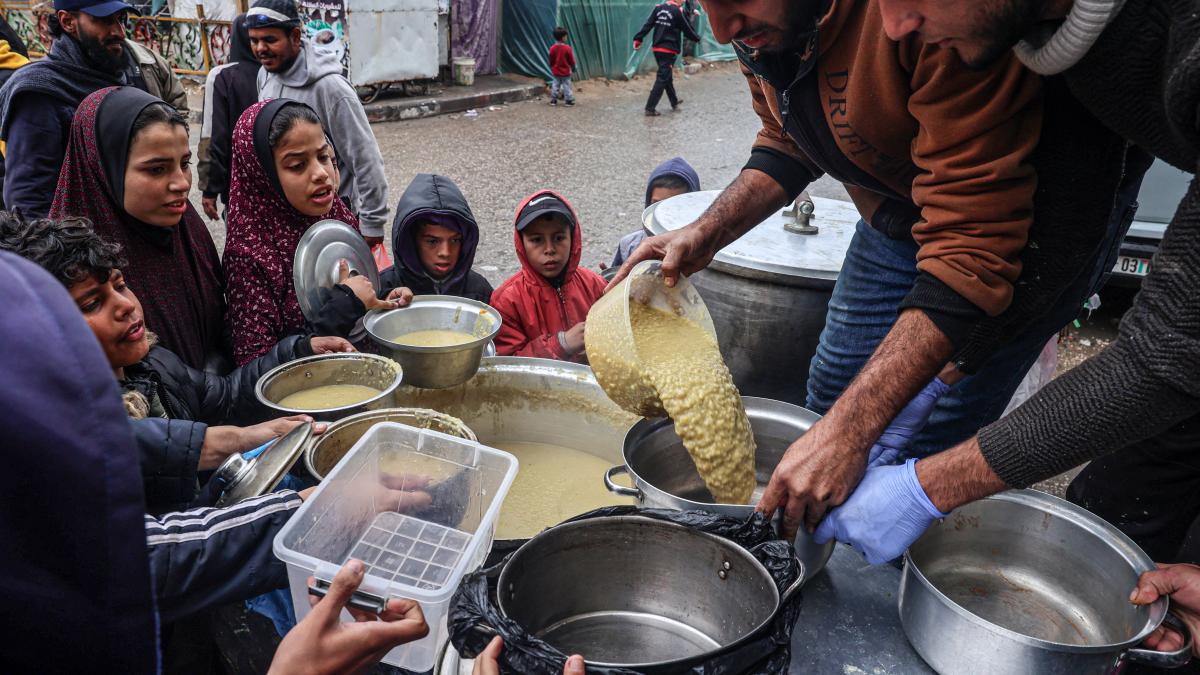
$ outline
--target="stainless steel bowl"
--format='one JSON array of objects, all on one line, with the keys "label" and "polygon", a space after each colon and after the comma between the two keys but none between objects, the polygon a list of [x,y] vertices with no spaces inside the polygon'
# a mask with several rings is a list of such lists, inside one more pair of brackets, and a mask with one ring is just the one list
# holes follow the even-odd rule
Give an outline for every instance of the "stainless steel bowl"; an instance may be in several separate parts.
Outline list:
[{"label": "stainless steel bowl", "polygon": [[[413,387],[440,389],[457,386],[469,380],[475,375],[486,348],[499,331],[502,323],[499,313],[489,305],[469,299],[452,296],[416,296],[408,307],[388,311],[368,313],[364,323],[368,334],[374,343],[404,368],[405,383]],[[470,335],[473,339],[465,344],[443,347],[418,347],[395,342],[390,338],[422,330],[450,330]]]},{"label": "stainless steel bowl", "polygon": [[473,441],[478,440],[473,431],[457,418],[432,410],[416,408],[389,408],[369,411],[346,417],[330,425],[323,434],[313,439],[304,452],[305,466],[317,480],[322,480],[337,463],[372,426],[381,422],[395,422],[420,428],[433,430]]},{"label": "stainless steel bowl", "polygon": [[1072,503],[1032,490],[1013,490],[961,507],[933,526],[907,551],[899,596],[900,621],[909,640],[924,660],[942,675],[1105,674],[1120,671],[1121,661],[1132,660],[1169,668],[1186,663],[1190,645],[1173,654],[1134,648],[1168,617],[1166,598],[1138,607],[1127,600],[1141,573],[1155,568],[1149,557],[1115,527]]},{"label": "stainless steel bowl", "polygon": [[[669,418],[644,419],[633,426],[626,435],[623,447],[624,464],[612,467],[605,477],[606,485],[611,492],[636,497],[644,506],[682,510],[701,510],[744,519],[750,516],[787,448],[819,419],[820,415],[801,407],[779,401],[754,397],[742,397],[756,442],[755,471],[757,485],[749,504],[718,504],[706,487]],[[807,531],[800,529],[794,543],[798,559],[804,564],[808,579],[823,568],[832,554],[834,541],[818,546]],[[628,473],[637,487],[627,488],[616,484],[611,478],[622,473]]]},{"label": "stainless steel bowl", "polygon": [[768,630],[778,611],[799,587],[799,579],[781,595],[771,575],[749,552],[729,541],[672,523],[636,516],[592,518],[551,528],[528,541],[506,562],[498,581],[497,598],[501,611],[528,631],[567,654],[582,653],[590,666],[624,667],[644,672],[689,672],[690,667]]},{"label": "stainless steel bowl", "polygon": [[[394,394],[403,377],[401,367],[391,360],[380,356],[360,353],[339,353],[312,356],[300,359],[278,366],[262,376],[256,386],[256,397],[261,404],[283,416],[305,414],[321,421],[334,421],[363,411],[392,407]],[[302,410],[281,406],[278,402],[291,394],[320,386],[336,384],[362,385],[379,389],[381,393],[365,401],[351,405],[321,410]]]}]

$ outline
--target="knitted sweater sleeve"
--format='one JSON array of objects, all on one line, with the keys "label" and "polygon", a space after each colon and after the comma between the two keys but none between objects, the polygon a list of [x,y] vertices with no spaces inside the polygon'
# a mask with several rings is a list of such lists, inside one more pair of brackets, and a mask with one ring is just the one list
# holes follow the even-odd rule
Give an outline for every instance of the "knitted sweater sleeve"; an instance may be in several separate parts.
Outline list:
[{"label": "knitted sweater sleeve", "polygon": [[1194,179],[1154,257],[1151,272],[1121,324],[1118,339],[1103,352],[1058,378],[1013,413],[980,431],[979,442],[984,456],[995,473],[1010,486],[1023,487],[1162,431],[1200,411],[1200,297],[1195,292],[1200,286],[1200,187]]}]

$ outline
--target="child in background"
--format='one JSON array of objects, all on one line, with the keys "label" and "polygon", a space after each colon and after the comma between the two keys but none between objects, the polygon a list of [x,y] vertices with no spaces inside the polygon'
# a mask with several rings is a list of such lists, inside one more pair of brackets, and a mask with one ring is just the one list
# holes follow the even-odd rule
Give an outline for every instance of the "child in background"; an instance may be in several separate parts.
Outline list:
[{"label": "child in background", "polygon": [[561,196],[547,190],[534,194],[521,204],[515,220],[514,242],[522,268],[493,292],[491,303],[503,317],[503,326],[494,341],[498,354],[559,359],[584,362],[584,322],[591,306],[602,294],[606,283],[597,273],[579,266],[582,250],[581,229],[573,210]]},{"label": "child in background", "polygon": [[[645,207],[677,195],[701,190],[699,178],[695,170],[680,156],[665,161],[656,167],[650,175],[645,194]],[[619,243],[611,265],[612,269],[619,268],[647,235],[644,229],[639,229],[622,237]]]},{"label": "child in background", "polygon": [[571,80],[572,72],[576,64],[572,48],[565,43],[569,33],[564,27],[556,27],[553,32],[555,42],[549,49],[549,61],[553,78],[551,90],[551,105],[556,105],[560,95],[564,98],[567,106],[575,105]]}]

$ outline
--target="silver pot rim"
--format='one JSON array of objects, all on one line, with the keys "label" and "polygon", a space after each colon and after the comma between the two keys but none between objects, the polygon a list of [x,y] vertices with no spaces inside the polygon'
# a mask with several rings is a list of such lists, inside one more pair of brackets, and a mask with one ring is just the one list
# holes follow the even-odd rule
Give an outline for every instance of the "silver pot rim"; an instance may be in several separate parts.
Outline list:
[{"label": "silver pot rim", "polygon": [[[331,432],[335,433],[345,427],[371,417],[410,413],[419,413],[424,412],[447,417],[452,417],[431,409],[407,407],[395,407],[368,410],[344,417],[331,423],[321,435],[311,438],[302,452],[306,470],[320,481],[324,480],[325,475],[317,471],[314,465],[315,456],[324,439],[332,437]],[[464,422],[461,427],[471,435],[466,440],[479,442],[473,431]]]},{"label": "silver pot rim", "polygon": [[[1167,600],[1161,597],[1150,605],[1150,617],[1142,631],[1128,640],[1100,645],[1078,645],[1045,640],[1014,631],[982,618],[966,609],[940,591],[925,575],[906,549],[904,554],[905,574],[909,574],[945,606],[967,621],[1018,643],[1050,651],[1066,653],[1092,654],[1119,651],[1137,645],[1158,628],[1167,616]],[[1127,536],[1111,524],[1070,502],[1037,490],[1017,489],[999,493],[985,498],[987,500],[1006,501],[1031,507],[1071,522],[1094,536],[1116,541],[1138,574],[1156,568],[1152,560]],[[899,602],[903,602],[904,592],[898,595]]]},{"label": "silver pot rim", "polygon": [[[466,351],[484,346],[491,342],[502,327],[502,318],[497,310],[485,303],[462,297],[442,295],[416,295],[410,304],[405,307],[387,310],[371,310],[364,319],[364,327],[367,334],[373,342],[384,348],[415,354],[436,354]],[[386,316],[419,307],[438,304],[470,307],[487,313],[492,320],[492,329],[483,337],[477,338],[469,342],[456,345],[433,347],[410,345],[395,342],[377,335],[374,326]]]},{"label": "silver pot rim", "polygon": [[[382,400],[392,395],[403,381],[403,368],[393,360],[382,356],[359,352],[315,355],[301,358],[279,365],[261,376],[255,386],[255,394],[259,403],[272,410],[282,412],[287,415],[322,414],[336,413],[356,409]],[[286,408],[268,399],[265,394],[265,389],[277,376],[286,371],[312,363],[337,360],[377,361],[395,369],[395,377],[391,384],[374,397],[350,405],[333,408],[315,410]]]},{"label": "silver pot rim", "polygon": [[[638,515],[604,516],[566,522],[544,530],[530,539],[513,553],[504,563],[498,579],[498,588],[505,588],[509,582],[508,575],[512,563],[534,544],[551,536],[562,536],[562,529],[575,529],[595,524],[618,522],[637,522],[681,529],[691,534],[711,539],[723,546],[733,550],[769,581],[766,586],[772,590],[775,599],[772,611],[754,628],[736,640],[706,654],[734,649],[759,635],[777,616],[783,599],[774,579],[758,559],[743,547],[721,537],[705,532],[694,530],[672,522]],[[643,668],[665,668],[692,661],[704,655],[694,655],[688,657],[667,661],[640,663],[618,663],[596,662],[585,659],[585,665],[595,667],[636,669]],[[497,601],[501,614],[512,620],[505,608],[503,594],[497,593]],[[801,568],[801,579],[807,573]]]}]

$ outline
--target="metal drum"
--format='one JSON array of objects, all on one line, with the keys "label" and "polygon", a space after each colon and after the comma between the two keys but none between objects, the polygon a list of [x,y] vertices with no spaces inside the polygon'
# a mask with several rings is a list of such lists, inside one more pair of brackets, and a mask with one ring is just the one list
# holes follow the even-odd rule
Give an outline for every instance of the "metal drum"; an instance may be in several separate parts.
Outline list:
[{"label": "metal drum", "polygon": [[[810,202],[815,210],[805,214],[807,201],[797,200],[800,209],[779,211],[717,253],[709,267],[689,277],[710,312],[724,359],[741,393],[804,405],[809,365],[825,323],[826,309],[860,215],[851,202],[813,197]],[[697,219],[720,194],[719,190],[681,194],[648,207],[642,216],[645,229],[655,235],[683,228]]]}]

